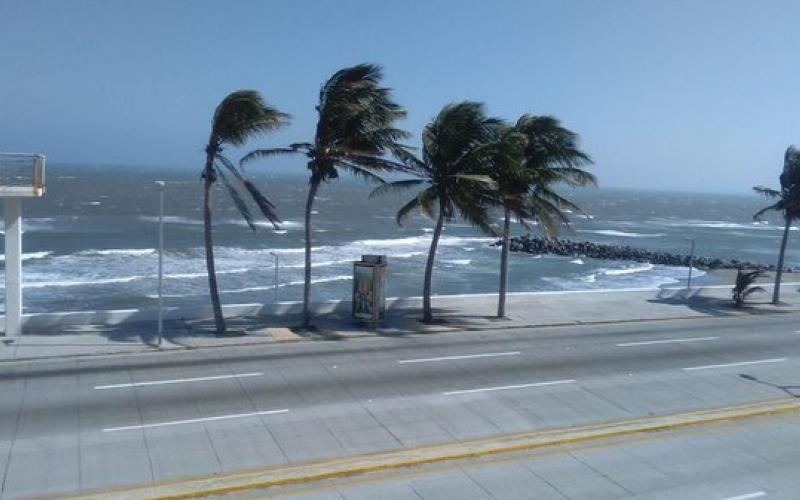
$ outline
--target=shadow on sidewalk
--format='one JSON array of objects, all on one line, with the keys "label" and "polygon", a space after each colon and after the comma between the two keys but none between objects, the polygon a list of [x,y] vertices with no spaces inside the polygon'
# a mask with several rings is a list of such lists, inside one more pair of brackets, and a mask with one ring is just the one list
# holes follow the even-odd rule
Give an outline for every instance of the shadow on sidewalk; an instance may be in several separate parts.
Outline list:
[{"label": "shadow on sidewalk", "polygon": [[741,307],[735,307],[732,299],[725,299],[704,294],[708,291],[702,288],[697,288],[690,291],[686,289],[662,288],[658,293],[655,299],[647,299],[651,303],[669,305],[688,308],[693,311],[715,317],[743,314],[754,315],[771,313],[762,306],[771,306],[770,301],[751,301]]}]

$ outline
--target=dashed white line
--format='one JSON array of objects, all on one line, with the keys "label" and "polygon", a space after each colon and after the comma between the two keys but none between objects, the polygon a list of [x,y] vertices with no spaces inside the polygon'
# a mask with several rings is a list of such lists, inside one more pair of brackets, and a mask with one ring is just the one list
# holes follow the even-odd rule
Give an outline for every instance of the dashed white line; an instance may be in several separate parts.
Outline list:
[{"label": "dashed white line", "polygon": [[399,360],[398,363],[402,364],[421,363],[454,360],[459,360],[490,357],[509,356],[520,355],[521,351],[513,351],[511,352],[488,353],[469,355],[460,355],[430,358],[424,358],[403,360]]},{"label": "dashed white line", "polygon": [[264,372],[254,372],[250,373],[236,374],[214,376],[165,380],[150,381],[131,383],[127,383],[95,386],[94,390],[101,390],[136,387],[173,384],[220,380],[226,379],[262,376]]},{"label": "dashed white line", "polygon": [[658,344],[681,343],[685,343],[709,341],[716,340],[720,337],[713,336],[711,337],[704,337],[684,338],[660,340],[645,341],[633,342],[629,342],[616,344],[616,346],[621,347],[628,347],[637,346]]},{"label": "dashed white line", "polygon": [[721,500],[748,500],[762,497],[767,495],[767,493],[763,491],[758,491],[756,492],[750,493],[732,497],[728,497]]},{"label": "dashed white line", "polygon": [[729,367],[750,365],[772,363],[776,363],[786,361],[786,358],[772,358],[774,359],[769,359],[749,361],[721,364],[700,366],[684,368],[682,369],[688,371],[721,368]]},{"label": "dashed white line", "polygon": [[112,432],[162,427],[198,423],[224,420],[257,416],[287,413],[289,409],[282,409],[278,410],[271,410],[238,414],[225,415],[219,416],[191,419],[155,423],[120,427],[104,428],[102,432]]},{"label": "dashed white line", "polygon": [[485,392],[509,390],[526,388],[548,386],[553,385],[574,383],[577,381],[571,379],[567,380],[559,380],[525,384],[493,387],[481,388],[452,391],[441,393],[446,396],[465,394]]}]

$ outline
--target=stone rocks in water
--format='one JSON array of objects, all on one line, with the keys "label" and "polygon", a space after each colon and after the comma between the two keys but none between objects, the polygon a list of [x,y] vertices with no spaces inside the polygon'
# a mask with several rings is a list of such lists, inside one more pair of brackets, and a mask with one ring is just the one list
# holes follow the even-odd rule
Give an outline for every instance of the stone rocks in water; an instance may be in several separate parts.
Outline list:
[{"label": "stone rocks in water", "polygon": [[[524,252],[535,254],[548,254],[609,260],[624,260],[672,266],[688,266],[691,259],[689,255],[674,254],[619,245],[608,245],[590,242],[584,242],[561,239],[549,239],[541,238],[530,235],[524,235],[511,239],[509,246],[511,251]],[[693,260],[693,266],[702,269],[736,269],[741,268],[766,271],[774,271],[776,266],[743,262],[736,259],[725,259],[702,257],[695,256]],[[786,270],[791,273],[791,267]],[[500,245],[499,241],[493,245]]]}]

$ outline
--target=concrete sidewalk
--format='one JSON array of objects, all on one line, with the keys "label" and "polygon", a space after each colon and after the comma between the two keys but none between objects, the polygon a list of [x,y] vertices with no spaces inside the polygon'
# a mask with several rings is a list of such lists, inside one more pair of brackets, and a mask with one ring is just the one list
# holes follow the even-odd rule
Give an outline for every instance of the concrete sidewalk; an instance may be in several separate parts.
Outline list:
[{"label": "concrete sidewalk", "polygon": [[[769,303],[769,293],[760,294],[744,309],[733,308],[729,286],[709,286],[688,291],[684,288],[665,287],[654,289],[600,290],[565,292],[511,293],[507,300],[508,319],[495,319],[497,294],[434,297],[436,324],[430,325],[420,324],[421,302],[420,297],[388,299],[386,317],[377,328],[354,321],[350,316],[350,303],[345,301],[316,304],[315,331],[305,333],[294,327],[300,323],[300,303],[281,303],[280,313],[233,316],[227,320],[231,336],[221,337],[215,336],[213,319],[172,319],[165,322],[163,343],[159,346],[156,338],[157,326],[155,321],[124,321],[117,323],[56,324],[27,331],[23,337],[4,340],[0,347],[0,362],[42,358],[101,355],[221,347],[239,345],[318,340],[345,340],[368,336],[396,336],[430,334],[447,331],[490,331],[500,329],[582,324],[681,319],[793,312],[800,312],[800,283],[787,283],[782,286],[782,305],[774,306]],[[771,290],[771,284],[764,284],[766,290]]]}]

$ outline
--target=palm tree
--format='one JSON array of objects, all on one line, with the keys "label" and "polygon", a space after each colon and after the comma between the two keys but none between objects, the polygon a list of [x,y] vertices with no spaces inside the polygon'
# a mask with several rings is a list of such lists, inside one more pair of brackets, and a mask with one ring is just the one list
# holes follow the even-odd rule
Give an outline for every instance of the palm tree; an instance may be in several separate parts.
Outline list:
[{"label": "palm tree", "polygon": [[547,237],[557,234],[559,224],[567,226],[570,222],[566,210],[580,211],[579,207],[553,190],[553,185],[561,183],[570,186],[596,185],[596,178],[581,167],[591,163],[590,157],[578,148],[578,135],[561,126],[556,118],[548,116],[535,116],[526,114],[519,118],[514,127],[499,127],[487,151],[491,161],[487,163],[490,175],[497,185],[495,201],[503,210],[502,248],[498,308],[498,318],[505,317],[505,310],[508,275],[508,261],[510,237],[510,223],[512,217],[529,229],[525,219],[536,221]]},{"label": "palm tree", "polygon": [[371,64],[362,64],[337,71],[321,88],[317,105],[318,119],[314,143],[293,143],[287,148],[259,149],[248,154],[242,159],[241,164],[260,158],[283,154],[302,153],[308,158],[307,166],[311,173],[305,211],[305,263],[302,325],[307,330],[310,326],[311,259],[311,218],[313,203],[321,182],[338,178],[340,169],[375,182],[385,183],[376,173],[392,171],[404,166],[383,157],[387,152],[394,153],[404,148],[397,142],[409,135],[393,126],[396,121],[405,117],[407,112],[392,100],[391,89],[379,86],[383,77],[381,68]]},{"label": "palm tree", "polygon": [[754,293],[758,293],[766,291],[760,286],[754,286],[755,282],[765,274],[762,270],[757,270],[745,272],[740,268],[738,268],[735,281],[735,285],[732,291],[734,303],[737,308],[743,306],[748,297]]},{"label": "palm tree", "polygon": [[414,210],[419,210],[429,218],[436,221],[426,265],[423,292],[423,322],[433,321],[431,305],[431,285],[434,260],[438,244],[445,222],[453,219],[457,214],[475,226],[491,234],[496,234],[490,223],[488,211],[493,183],[488,176],[481,174],[484,160],[482,147],[491,137],[492,129],[500,124],[499,120],[486,117],[483,104],[468,101],[445,106],[433,121],[424,128],[422,136],[422,155],[419,159],[406,150],[397,151],[397,156],[415,178],[396,181],[377,188],[371,193],[372,197],[392,191],[424,186],[423,190],[399,209],[395,220],[401,225]]},{"label": "palm tree", "polygon": [[769,198],[778,199],[775,203],[760,210],[753,216],[754,220],[759,220],[764,213],[770,210],[775,210],[781,212],[785,221],[785,225],[779,255],[774,287],[772,303],[778,305],[780,298],[780,287],[784,265],[785,252],[787,247],[791,224],[800,218],[800,150],[791,144],[785,152],[783,172],[780,176],[780,191],[762,186],[757,186],[753,188],[755,192]]},{"label": "palm tree", "polygon": [[[205,250],[208,278],[217,334],[222,335],[227,332],[221,308],[217,284],[213,250],[211,188],[219,178],[223,181],[236,207],[241,213],[252,230],[256,230],[250,211],[236,184],[244,188],[265,217],[275,226],[279,221],[272,203],[244,176],[244,171],[223,155],[223,145],[242,146],[250,137],[273,130],[285,124],[289,116],[266,104],[258,92],[251,90],[241,90],[229,94],[216,108],[212,121],[212,128],[206,150],[206,162],[202,174],[204,181],[204,218]],[[226,170],[236,179],[235,183],[226,175]]]}]

